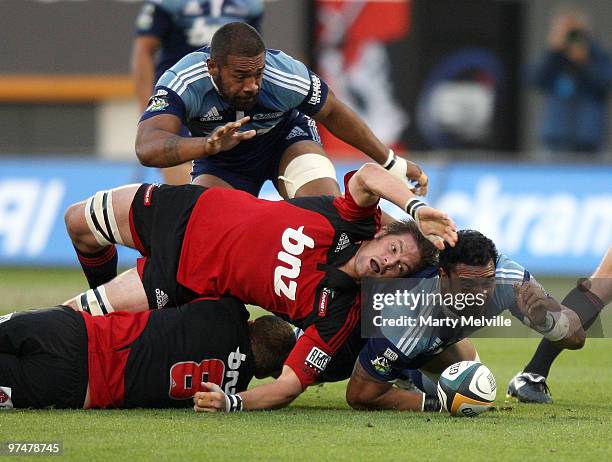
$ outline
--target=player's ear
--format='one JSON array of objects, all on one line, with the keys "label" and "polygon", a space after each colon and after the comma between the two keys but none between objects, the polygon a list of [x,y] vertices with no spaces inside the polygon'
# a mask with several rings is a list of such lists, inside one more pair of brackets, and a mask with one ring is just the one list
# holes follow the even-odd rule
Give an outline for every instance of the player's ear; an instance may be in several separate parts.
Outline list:
[{"label": "player's ear", "polygon": [[218,76],[219,69],[216,63],[212,58],[208,58],[207,61],[207,65],[209,74],[214,77]]}]

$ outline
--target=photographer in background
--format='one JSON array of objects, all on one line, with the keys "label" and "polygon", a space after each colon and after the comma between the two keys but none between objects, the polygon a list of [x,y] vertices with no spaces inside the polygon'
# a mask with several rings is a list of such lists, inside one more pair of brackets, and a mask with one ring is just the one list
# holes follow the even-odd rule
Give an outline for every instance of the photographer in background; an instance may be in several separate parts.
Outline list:
[{"label": "photographer in background", "polygon": [[605,128],[607,121],[607,95],[612,83],[612,62],[608,53],[594,39],[587,15],[576,7],[565,6],[558,9],[552,17],[548,38],[548,48],[532,68],[529,77],[530,83],[538,87],[546,96],[545,107],[542,114],[539,129],[540,141],[546,151],[557,153],[562,152],[599,153],[605,148]]}]

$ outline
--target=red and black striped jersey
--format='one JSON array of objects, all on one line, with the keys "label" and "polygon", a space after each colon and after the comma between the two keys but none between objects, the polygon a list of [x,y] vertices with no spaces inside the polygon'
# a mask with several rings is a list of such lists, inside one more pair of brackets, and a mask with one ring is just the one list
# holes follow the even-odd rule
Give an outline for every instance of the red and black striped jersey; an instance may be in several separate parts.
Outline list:
[{"label": "red and black striped jersey", "polygon": [[234,299],[226,298],[214,301],[198,300],[174,309],[158,310],[136,313],[116,312],[103,316],[92,316],[82,313],[86,325],[88,338],[88,368],[90,408],[126,407],[191,407],[193,403],[191,398],[199,389],[202,381],[217,383],[226,393],[234,393],[245,390],[254,374],[247,321],[249,315],[243,304]]}]

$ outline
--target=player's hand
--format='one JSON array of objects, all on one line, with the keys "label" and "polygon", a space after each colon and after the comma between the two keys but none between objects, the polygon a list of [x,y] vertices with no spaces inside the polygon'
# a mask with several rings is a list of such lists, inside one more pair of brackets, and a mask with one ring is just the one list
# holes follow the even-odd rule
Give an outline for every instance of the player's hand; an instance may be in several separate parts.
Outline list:
[{"label": "player's hand", "polygon": [[515,284],[514,289],[518,308],[521,312],[529,321],[531,326],[536,328],[543,325],[546,319],[546,315],[551,307],[551,299],[540,285],[527,280],[521,284]]},{"label": "player's hand", "polygon": [[417,184],[413,192],[418,195],[425,196],[428,190],[428,177],[418,164],[411,161],[407,161],[407,168],[406,177],[411,181],[417,183]]},{"label": "player's hand", "polygon": [[200,387],[205,391],[197,391],[193,398],[194,404],[194,410],[197,412],[228,412],[227,407],[227,399],[226,395],[218,385],[208,382],[203,382]]},{"label": "player's hand", "polygon": [[242,141],[253,138],[256,134],[256,130],[238,131],[240,127],[247,123],[251,118],[247,116],[234,122],[229,122],[222,126],[216,128],[208,139],[205,141],[204,152],[206,156],[211,156],[219,153],[220,152],[229,150],[233,148]]},{"label": "player's hand", "polygon": [[418,208],[416,212],[416,216],[415,220],[418,227],[422,234],[436,246],[439,250],[443,250],[445,246],[444,241],[448,242],[452,247],[456,244],[457,238],[456,225],[451,218],[449,218],[447,213],[428,206]]}]

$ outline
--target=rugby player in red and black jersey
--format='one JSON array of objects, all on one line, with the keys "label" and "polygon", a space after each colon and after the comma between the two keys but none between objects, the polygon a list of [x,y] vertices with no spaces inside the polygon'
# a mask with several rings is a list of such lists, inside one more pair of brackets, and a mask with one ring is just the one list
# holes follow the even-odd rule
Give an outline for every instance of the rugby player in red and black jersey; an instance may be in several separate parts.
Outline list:
[{"label": "rugby player in red and black jersey", "polygon": [[248,312],[242,303],[232,297],[218,300],[198,300],[171,310],[156,310],[138,313],[118,312],[96,317],[61,305],[54,308],[11,313],[0,317],[0,407],[75,408],[191,407],[193,396],[203,381],[213,383],[230,396],[246,389],[253,376],[260,378],[281,373],[284,360],[296,342],[292,326],[275,316],[264,316],[248,323]]},{"label": "rugby player in red and black jersey", "polygon": [[[229,294],[245,302],[258,305],[290,321],[305,331],[290,354],[280,377],[273,383],[260,386],[241,394],[245,409],[275,408],[288,404],[318,377],[358,323],[360,315],[359,280],[365,277],[402,277],[430,263],[445,240],[453,245],[456,240],[455,225],[445,213],[427,206],[417,199],[407,184],[376,164],[367,164],[345,177],[345,195],[337,197],[307,197],[278,202],[262,200],[240,191],[191,185],[180,186],[136,185],[98,193],[86,201],[70,207],[66,215],[68,231],[78,252],[101,254],[116,243],[138,249],[144,257],[139,260],[137,270],[129,270],[108,283],[80,295],[67,303],[73,308],[99,314],[113,310],[144,310],[179,305],[198,297],[215,298]],[[406,210],[416,220],[381,229],[378,202],[381,197]],[[224,406],[223,393],[216,393],[214,405]]]}]

